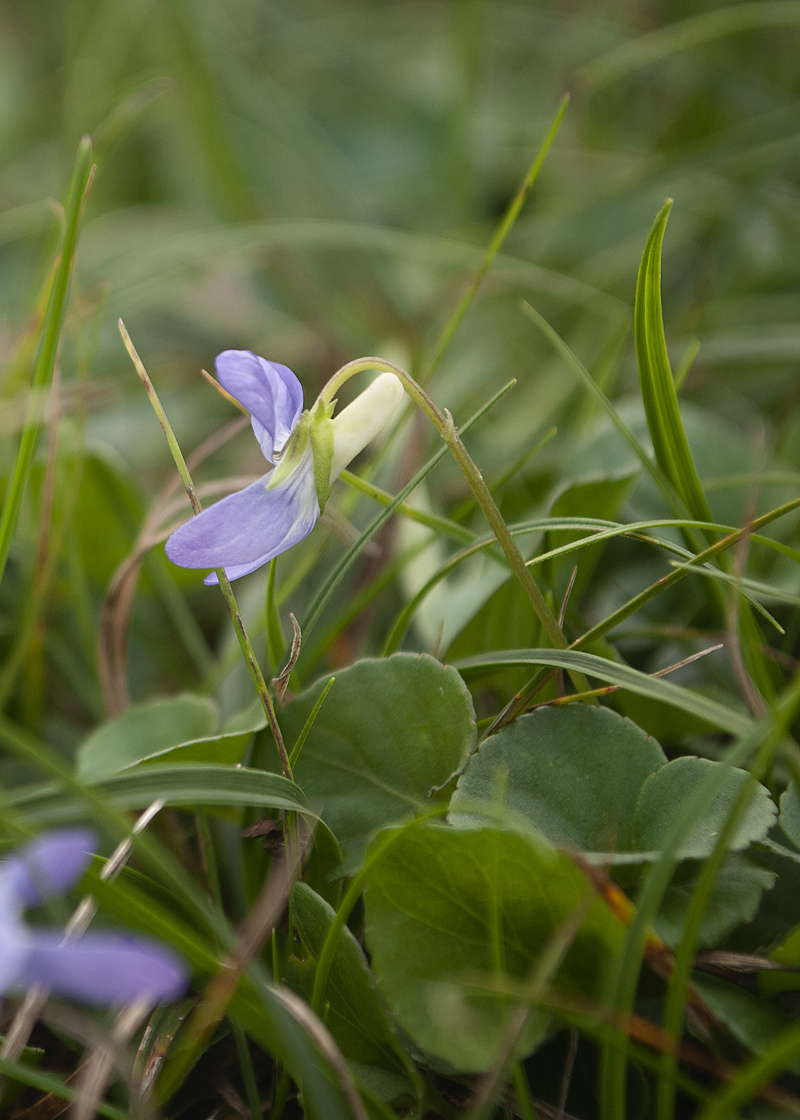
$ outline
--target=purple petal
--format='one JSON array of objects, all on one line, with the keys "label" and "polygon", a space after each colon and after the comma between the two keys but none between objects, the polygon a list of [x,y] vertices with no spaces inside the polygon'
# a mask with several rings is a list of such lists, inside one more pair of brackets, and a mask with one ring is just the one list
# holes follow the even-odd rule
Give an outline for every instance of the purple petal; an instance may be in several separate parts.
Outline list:
[{"label": "purple petal", "polygon": [[129,1002],[142,996],[150,996],[156,1001],[176,998],[185,991],[188,981],[186,969],[175,953],[163,946],[140,939],[118,934],[89,933],[77,940],[63,942],[63,933],[56,931],[30,931],[27,958],[16,976],[15,987],[26,987],[38,983],[56,995],[97,1006]]},{"label": "purple petal", "polygon": [[218,355],[214,362],[217,376],[223,387],[251,413],[252,426],[266,460],[272,461],[274,451],[282,449],[301,413],[303,404],[303,393],[301,383],[289,368],[281,364],[269,362],[249,351],[227,350]]},{"label": "purple petal", "polygon": [[16,981],[28,951],[28,933],[18,916],[18,900],[12,884],[3,877],[0,881],[0,995]]},{"label": "purple petal", "polygon": [[92,831],[79,829],[52,830],[36,839],[20,852],[0,865],[0,873],[11,885],[19,905],[23,907],[38,906],[48,895],[63,894],[80,878],[91,859],[91,855],[97,844],[97,837]]},{"label": "purple petal", "polygon": [[283,484],[271,491],[266,488],[270,474],[237,493],[221,500],[180,527],[166,542],[166,553],[179,566],[190,568],[224,568],[231,579],[247,574],[288,549],[309,534],[320,514],[310,446],[298,466]]}]

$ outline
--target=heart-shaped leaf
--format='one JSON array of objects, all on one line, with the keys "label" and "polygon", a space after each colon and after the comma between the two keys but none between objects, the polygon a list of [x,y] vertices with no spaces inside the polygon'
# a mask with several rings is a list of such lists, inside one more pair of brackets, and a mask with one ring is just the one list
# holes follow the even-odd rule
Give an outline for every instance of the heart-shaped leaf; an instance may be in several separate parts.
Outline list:
[{"label": "heart-shaped leaf", "polygon": [[[630,721],[605,708],[574,704],[562,709],[543,707],[487,739],[468,764],[451,801],[451,823],[507,813],[504,824],[528,823],[557,845],[575,847],[606,862],[640,863],[656,856],[673,821],[675,809],[718,763],[688,756],[668,762],[658,743]],[[725,774],[723,784],[683,842],[680,859],[704,859],[710,855],[729,812],[749,774],[734,767]],[[766,788],[757,784],[728,848],[739,851],[768,834],[777,812]]]},{"label": "heart-shaped leaf", "polygon": [[[322,816],[337,837],[345,855],[344,870],[358,867],[371,834],[382,826],[401,821],[429,806],[428,794],[432,786],[439,785],[463,765],[476,737],[472,698],[457,672],[428,656],[402,653],[383,660],[363,660],[336,674],[334,684],[317,717],[294,768],[294,777],[312,804],[320,804]],[[290,704],[280,718],[288,744],[295,742],[329,678],[325,678]]]},{"label": "heart-shaped leaf", "polygon": [[[556,988],[598,998],[606,969],[621,945],[624,929],[567,855],[552,848],[543,838],[489,828],[452,828],[428,821],[407,828],[377,856],[366,893],[367,943],[380,988],[401,1028],[426,1052],[462,1071],[483,1071],[498,1060],[515,1002],[507,993],[507,984],[529,982],[544,952],[571,922],[581,922],[568,939],[565,957],[552,981]],[[543,1036],[547,1020],[543,1013],[533,1012],[519,1040],[519,1053],[529,1052]]]},{"label": "heart-shaped leaf", "polygon": [[96,781],[109,776],[145,758],[168,750],[188,741],[209,737],[217,727],[218,717],[215,704],[207,697],[189,694],[174,697],[162,698],[131,706],[113,719],[101,725],[78,748],[78,776],[83,780]]}]

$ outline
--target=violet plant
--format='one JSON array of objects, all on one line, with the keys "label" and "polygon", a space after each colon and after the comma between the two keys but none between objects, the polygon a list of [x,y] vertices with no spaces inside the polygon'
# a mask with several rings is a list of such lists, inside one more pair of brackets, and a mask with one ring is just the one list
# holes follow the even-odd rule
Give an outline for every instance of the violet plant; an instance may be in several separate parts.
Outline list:
[{"label": "violet plant", "polygon": [[155,942],[121,933],[88,932],[77,938],[66,937],[63,930],[33,927],[24,922],[21,913],[71,889],[85,871],[97,842],[94,833],[81,829],[66,829],[47,832],[0,864],[0,993],[23,991],[35,984],[60,997],[95,1006],[123,1004],[146,997],[155,1002],[175,999],[185,991],[188,981],[187,969],[174,951]]},{"label": "violet plant", "polygon": [[[333,418],[335,401],[328,404],[320,398],[309,411],[302,412],[303,393],[301,384],[289,367],[263,359],[248,351],[226,350],[216,357],[215,368],[222,388],[251,414],[252,428],[270,468],[264,476],[241,491],[221,500],[179,528],[169,539],[165,550],[172,561],[182,567],[224,569],[229,581],[251,573],[310,534],[327,500],[332,484],[350,462],[393,419],[403,395],[403,386],[392,372],[381,374],[356,400]],[[207,584],[219,583],[215,571],[204,578]]]}]

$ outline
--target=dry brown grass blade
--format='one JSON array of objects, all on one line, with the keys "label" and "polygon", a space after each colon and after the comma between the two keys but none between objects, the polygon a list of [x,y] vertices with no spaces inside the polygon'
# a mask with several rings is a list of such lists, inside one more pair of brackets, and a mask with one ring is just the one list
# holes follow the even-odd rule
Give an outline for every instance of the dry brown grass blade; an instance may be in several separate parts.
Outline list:
[{"label": "dry brown grass blade", "polygon": [[[620,922],[627,926],[631,922],[635,909],[634,904],[625,893],[602,868],[588,863],[579,852],[570,850],[567,854],[583,873]],[[671,978],[674,966],[674,955],[654,930],[650,929],[647,934],[643,959],[656,975],[667,981]],[[718,1021],[694,987],[690,985],[687,991],[686,1016],[699,1036],[705,1040],[710,1039],[709,1028]]]},{"label": "dry brown grass blade", "polygon": [[[14,1120],[56,1120],[70,1109],[71,1102],[53,1094],[49,1093],[41,1097],[27,1108],[15,1114]],[[82,1064],[72,1073],[64,1078],[64,1084],[72,1088],[82,1075],[85,1064]]]},{"label": "dry brown grass blade", "polygon": [[[739,1067],[719,1059],[696,1043],[675,1039],[661,1028],[638,1014],[623,1014],[586,997],[549,989],[536,1001],[537,1005],[559,1013],[569,1022],[573,1022],[579,1030],[606,1025],[626,1034],[631,1040],[659,1053],[674,1053],[682,1063],[710,1074],[721,1081],[730,1081],[739,1074]],[[783,1108],[792,1115],[800,1115],[800,1099],[774,1085],[770,1085],[761,1090],[758,1098]],[[525,984],[518,981],[499,981],[495,976],[487,983],[474,983],[474,987],[522,999],[526,997]]]},{"label": "dry brown grass blade", "polygon": [[[552,700],[532,705],[530,710],[546,706],[555,707],[562,706],[591,697],[599,697],[608,695],[621,690],[622,686],[618,685],[607,685],[586,692],[560,696]],[[684,658],[649,675],[655,678],[662,678],[725,647],[722,642],[706,648]]]},{"label": "dry brown grass blade", "polygon": [[697,970],[720,976],[733,982],[746,978],[757,977],[761,972],[776,971],[795,973],[800,972],[800,967],[786,964],[755,955],[732,952],[724,950],[705,950],[696,954],[693,967]]},{"label": "dry brown grass blade", "polygon": [[48,998],[48,992],[39,985],[30,988],[26,994],[18,1010],[0,1048],[0,1057],[9,1061],[17,1061],[25,1047],[35,1024],[40,1016]]},{"label": "dry brown grass blade", "polygon": [[280,920],[288,904],[291,891],[314,833],[299,819],[296,828],[281,857],[274,861],[269,877],[247,918],[237,939],[224,964],[208,984],[204,996],[188,1020],[176,1047],[176,1053],[195,1055],[222,1019],[244,973],[273,929]]},{"label": "dry brown grass blade", "polygon": [[278,702],[282,704],[287,690],[289,680],[299,657],[302,639],[301,628],[294,614],[289,613],[293,628],[293,639],[289,657],[285,666],[279,675],[271,681],[275,689]]},{"label": "dry brown grass blade", "polygon": [[153,1002],[149,996],[130,1004],[120,1012],[110,1033],[96,1047],[83,1068],[82,1075],[76,1087],[77,1094],[71,1110],[71,1120],[92,1120],[96,1115],[96,1108],[104,1093],[112,1074],[114,1065],[120,1063],[117,1056],[134,1035],[152,1008]]},{"label": "dry brown grass blade", "polygon": [[279,986],[272,991],[275,996],[292,1016],[304,1029],[336,1072],[353,1114],[354,1120],[370,1120],[354,1082],[346,1061],[329,1030],[308,1005],[290,990]]}]

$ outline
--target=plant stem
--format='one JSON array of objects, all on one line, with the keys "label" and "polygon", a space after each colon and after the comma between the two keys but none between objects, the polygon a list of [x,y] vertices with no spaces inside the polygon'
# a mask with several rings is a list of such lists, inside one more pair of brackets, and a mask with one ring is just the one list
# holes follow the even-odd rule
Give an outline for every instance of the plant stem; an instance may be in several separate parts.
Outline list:
[{"label": "plant stem", "polygon": [[[279,753],[283,773],[286,778],[293,780],[289,758],[266,682],[246,631],[232,587],[224,569],[218,569],[216,573],[241,650],[265,713]],[[182,452],[155,389],[121,319],[118,324],[123,341],[164,433],[174,461],[195,514],[200,514],[202,507]]]},{"label": "plant stem", "polygon": [[[468,483],[511,567],[554,648],[567,649],[568,643],[563,632],[530,571],[480,471],[472,459],[458,435],[453,419],[449,412],[440,410],[417,381],[402,369],[383,359],[367,357],[346,364],[327,382],[319,397],[326,405],[330,404],[339,388],[356,373],[369,369],[392,373],[399,378],[410,397],[429,418],[440,433]],[[588,683],[581,673],[573,673],[572,678],[578,691],[588,691]]]}]

